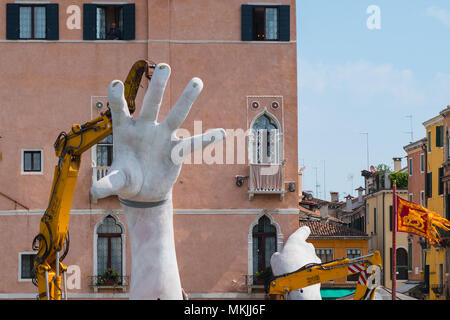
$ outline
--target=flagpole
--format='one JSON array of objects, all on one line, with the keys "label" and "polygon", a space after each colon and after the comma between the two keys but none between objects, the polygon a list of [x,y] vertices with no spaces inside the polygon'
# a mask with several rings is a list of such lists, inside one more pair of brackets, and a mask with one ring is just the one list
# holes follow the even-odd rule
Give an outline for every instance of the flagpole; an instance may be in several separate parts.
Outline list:
[{"label": "flagpole", "polygon": [[396,183],[395,179],[393,182],[393,201],[392,222],[393,227],[392,234],[392,271],[391,269],[392,275],[392,300],[396,300],[396,242],[397,220],[397,207],[396,209],[397,204]]}]

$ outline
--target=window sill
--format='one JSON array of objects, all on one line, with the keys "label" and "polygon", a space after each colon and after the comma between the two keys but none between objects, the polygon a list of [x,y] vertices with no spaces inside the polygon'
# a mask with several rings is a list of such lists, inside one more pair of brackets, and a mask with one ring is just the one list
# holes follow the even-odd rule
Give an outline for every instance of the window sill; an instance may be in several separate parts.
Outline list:
[{"label": "window sill", "polygon": [[44,175],[44,172],[42,171],[22,171],[21,174],[24,175]]},{"label": "window sill", "polygon": [[280,196],[280,200],[281,202],[284,198],[284,195],[288,192],[284,190],[273,190],[269,191],[261,190],[250,190],[248,191],[249,195],[249,199],[250,201],[253,200],[255,194],[279,194]]},{"label": "window sill", "polygon": [[94,291],[94,293],[98,293],[98,290],[101,289],[111,289],[115,290],[116,289],[120,289],[124,292],[126,292],[127,286],[125,285],[92,285],[92,287]]}]

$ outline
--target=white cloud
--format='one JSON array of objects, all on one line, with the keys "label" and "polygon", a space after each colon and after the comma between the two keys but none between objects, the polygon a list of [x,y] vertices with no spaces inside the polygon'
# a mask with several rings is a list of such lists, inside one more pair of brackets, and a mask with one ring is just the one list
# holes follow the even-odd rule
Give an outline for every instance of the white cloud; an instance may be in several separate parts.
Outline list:
[{"label": "white cloud", "polygon": [[427,8],[427,15],[437,19],[438,20],[445,25],[450,27],[450,12],[449,12],[444,9],[434,6]]}]

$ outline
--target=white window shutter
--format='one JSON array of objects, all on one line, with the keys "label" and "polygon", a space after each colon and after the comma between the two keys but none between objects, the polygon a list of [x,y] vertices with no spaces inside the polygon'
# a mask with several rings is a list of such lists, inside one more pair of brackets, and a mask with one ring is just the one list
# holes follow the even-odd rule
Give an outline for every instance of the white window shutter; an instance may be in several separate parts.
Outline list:
[{"label": "white window shutter", "polygon": [[267,130],[265,129],[262,129],[258,130],[258,163],[266,163],[268,162],[267,151]]},{"label": "white window shutter", "polygon": [[284,160],[283,157],[283,135],[282,131],[278,129],[277,132],[277,146],[276,150],[277,154],[277,163],[282,164],[280,163]]},{"label": "white window shutter", "polygon": [[248,137],[248,159],[251,164],[257,163],[258,142],[257,135],[257,131],[253,129],[251,129],[249,134]]}]

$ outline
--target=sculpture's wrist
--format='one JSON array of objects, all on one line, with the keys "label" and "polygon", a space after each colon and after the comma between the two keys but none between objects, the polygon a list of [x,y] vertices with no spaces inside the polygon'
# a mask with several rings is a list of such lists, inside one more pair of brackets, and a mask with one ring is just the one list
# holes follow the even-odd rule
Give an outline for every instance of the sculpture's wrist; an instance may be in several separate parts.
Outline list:
[{"label": "sculpture's wrist", "polygon": [[123,205],[128,207],[135,208],[151,208],[160,206],[165,204],[165,203],[171,199],[168,198],[164,199],[164,200],[148,202],[140,201],[129,200],[118,197],[119,202]]}]

